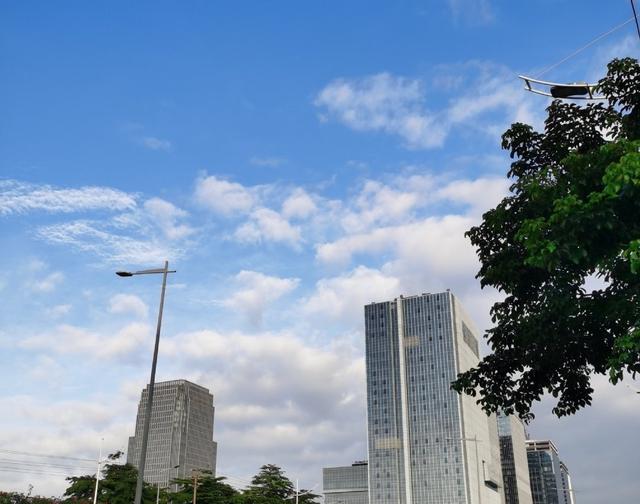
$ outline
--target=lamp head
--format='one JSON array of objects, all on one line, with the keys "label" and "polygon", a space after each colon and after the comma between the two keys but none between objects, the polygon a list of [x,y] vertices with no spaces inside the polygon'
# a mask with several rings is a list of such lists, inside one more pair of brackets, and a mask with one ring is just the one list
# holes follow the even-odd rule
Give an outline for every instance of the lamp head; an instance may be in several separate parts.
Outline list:
[{"label": "lamp head", "polygon": [[133,276],[133,273],[124,271],[117,271],[116,274],[117,275],[121,277],[129,277]]}]

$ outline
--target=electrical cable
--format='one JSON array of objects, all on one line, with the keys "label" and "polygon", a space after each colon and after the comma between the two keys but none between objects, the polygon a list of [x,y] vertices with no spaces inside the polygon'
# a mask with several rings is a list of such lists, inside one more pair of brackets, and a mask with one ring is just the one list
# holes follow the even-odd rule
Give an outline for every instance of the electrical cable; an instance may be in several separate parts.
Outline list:
[{"label": "electrical cable", "polygon": [[80,458],[76,457],[62,456],[29,452],[12,450],[0,449],[0,453],[28,456],[49,458],[71,460],[96,463],[96,459]]},{"label": "electrical cable", "polygon": [[640,39],[640,25],[638,21],[638,18],[635,6],[635,4],[634,0],[630,0],[634,16],[636,26],[638,35]]},{"label": "electrical cable", "polygon": [[[570,54],[558,62],[552,65],[535,75],[536,78],[539,78],[550,71],[583,51],[597,42],[606,37],[610,35],[635,20],[638,22],[636,16],[630,18],[624,22],[620,24],[598,36],[580,48]],[[640,27],[639,29],[639,35],[640,33]]]}]

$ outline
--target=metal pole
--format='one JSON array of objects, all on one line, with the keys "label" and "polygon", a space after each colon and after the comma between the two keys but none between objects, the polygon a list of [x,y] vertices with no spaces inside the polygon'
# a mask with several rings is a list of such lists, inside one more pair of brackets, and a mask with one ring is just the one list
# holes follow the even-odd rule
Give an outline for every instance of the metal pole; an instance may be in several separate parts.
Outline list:
[{"label": "metal pole", "polygon": [[159,499],[160,487],[158,483],[157,488],[157,493],[156,500],[156,504],[159,504]]},{"label": "metal pole", "polygon": [[295,503],[298,504],[299,500],[299,481],[300,480],[296,479],[296,498]]},{"label": "metal pole", "polygon": [[97,467],[96,480],[94,493],[93,504],[97,504],[98,486],[100,477],[101,467],[101,452],[103,439],[102,437],[100,444],[98,462]]},{"label": "metal pole", "polygon": [[198,472],[194,472],[194,476],[193,495],[193,503],[191,504],[196,504],[197,495],[197,491],[198,477],[199,473]]},{"label": "metal pole", "polygon": [[479,461],[478,450],[478,445],[477,434],[475,434],[473,439],[475,446],[476,463],[477,473],[478,496],[478,504],[481,504],[481,496],[480,475]]},{"label": "metal pole", "polygon": [[152,407],[155,379],[157,359],[161,327],[167,275],[168,271],[168,261],[165,261],[161,294],[154,349],[149,387],[148,388],[148,393],[142,443],[138,471],[134,504],[141,504],[142,496],[144,472],[145,469],[147,445]]}]

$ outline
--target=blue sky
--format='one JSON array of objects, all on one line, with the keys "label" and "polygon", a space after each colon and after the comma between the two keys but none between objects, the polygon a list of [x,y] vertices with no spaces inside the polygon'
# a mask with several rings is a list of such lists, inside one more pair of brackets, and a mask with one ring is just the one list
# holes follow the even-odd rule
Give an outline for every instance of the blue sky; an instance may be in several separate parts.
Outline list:
[{"label": "blue sky", "polygon": [[[212,389],[217,401],[216,438],[220,444],[220,472],[242,482],[266,462],[278,463],[310,488],[319,483],[323,465],[347,463],[366,455],[361,313],[364,302],[451,287],[484,329],[496,293],[480,291],[474,276],[479,264],[462,233],[506,193],[508,160],[499,147],[499,135],[515,119],[541,126],[546,100],[523,92],[516,73],[536,74],[631,15],[628,2],[541,0],[519,3],[495,0],[364,1],[343,2],[0,2],[0,220],[4,268],[0,276],[0,346],[3,356],[0,404],[4,412],[0,448],[93,458],[102,436],[107,450],[122,448],[133,429],[136,403],[147,377],[159,279],[142,277],[126,280],[113,276],[114,269],[158,266],[166,256],[178,270],[169,287],[158,378],[190,378]],[[534,437],[553,437],[572,472],[580,503],[627,502],[638,490],[635,474],[640,447],[635,427],[640,409],[633,393],[623,385],[614,389],[599,380],[594,408],[569,419],[555,421],[544,404],[530,430]],[[569,81],[597,78],[612,55],[639,55],[632,23],[544,76]],[[65,487],[61,475],[31,475],[0,470],[0,486],[24,490],[30,481],[39,493],[58,493]]]}]

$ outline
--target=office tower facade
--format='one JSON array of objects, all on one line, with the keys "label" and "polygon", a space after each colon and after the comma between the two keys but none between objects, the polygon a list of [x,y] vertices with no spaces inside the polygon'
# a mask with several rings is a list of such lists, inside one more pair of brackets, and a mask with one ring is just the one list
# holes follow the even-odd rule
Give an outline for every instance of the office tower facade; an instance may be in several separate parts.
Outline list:
[{"label": "office tower facade", "polygon": [[469,369],[479,362],[479,345],[473,325],[457,299],[448,291],[443,293],[398,298],[392,301],[373,303],[365,306],[369,471],[369,504],[501,504],[503,497],[496,416],[487,417],[471,396],[459,395],[449,388],[458,373]]},{"label": "office tower facade", "polygon": [[358,461],[349,466],[323,468],[323,491],[325,504],[369,504],[368,497],[368,466],[366,461]]},{"label": "office tower facade", "polygon": [[564,463],[560,460],[560,474],[561,478],[560,499],[560,504],[575,504],[573,488],[572,487],[570,475],[568,469]]},{"label": "office tower facade", "polygon": [[524,425],[518,417],[512,415],[508,416],[499,412],[498,417],[498,430],[500,446],[500,452],[505,500],[505,504],[532,504],[532,499],[526,448],[526,434]]},{"label": "office tower facade", "polygon": [[550,440],[531,440],[526,442],[528,462],[532,495],[534,504],[575,504],[569,473],[565,464],[560,461],[557,448]]},{"label": "office tower facade", "polygon": [[[192,469],[210,470],[215,475],[217,445],[213,440],[214,408],[213,397],[206,388],[185,380],[155,383],[144,477],[145,482],[166,486],[175,477],[190,477]],[[148,385],[142,392],[137,414],[135,435],[129,438],[127,461],[137,467],[139,463],[148,394]]]}]

